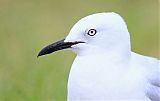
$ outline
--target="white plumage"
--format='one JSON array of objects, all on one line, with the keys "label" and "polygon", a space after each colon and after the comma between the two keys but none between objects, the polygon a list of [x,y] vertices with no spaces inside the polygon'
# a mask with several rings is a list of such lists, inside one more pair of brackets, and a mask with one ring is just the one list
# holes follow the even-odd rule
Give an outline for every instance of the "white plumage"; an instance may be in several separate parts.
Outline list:
[{"label": "white plumage", "polygon": [[[72,49],[77,55],[72,65],[71,70],[69,75],[68,88],[68,101],[88,100],[92,100],[96,101],[101,100],[137,100],[141,101],[144,100],[148,101],[149,99],[153,101],[160,101],[160,73],[159,60],[153,58],[140,55],[135,53],[131,51],[130,44],[130,36],[126,25],[123,19],[117,14],[112,12],[110,13],[99,13],[87,16],[88,17],[83,18],[74,25],[69,34],[64,41],[67,42],[82,41],[86,43],[77,44],[72,46]],[[87,31],[90,29],[96,29],[97,32],[96,35],[92,36],[87,35]]]}]

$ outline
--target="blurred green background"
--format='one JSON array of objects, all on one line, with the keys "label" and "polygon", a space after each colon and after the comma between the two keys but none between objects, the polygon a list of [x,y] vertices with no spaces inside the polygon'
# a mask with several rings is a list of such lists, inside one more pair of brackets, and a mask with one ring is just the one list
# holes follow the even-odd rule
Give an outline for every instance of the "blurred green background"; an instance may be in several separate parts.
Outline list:
[{"label": "blurred green background", "polygon": [[63,38],[67,35],[71,28],[79,19],[92,13],[113,11],[118,13],[124,18],[127,23],[129,31],[131,35],[132,50],[138,53],[158,58],[160,58],[159,52],[158,37],[159,39],[158,30],[158,0],[70,0],[66,1],[54,0],[0,0],[0,101],[65,101],[66,99],[68,72],[69,74],[70,67],[75,56],[75,54],[70,51],[61,51],[54,54],[43,57],[37,59],[37,54],[42,47],[48,44]]}]

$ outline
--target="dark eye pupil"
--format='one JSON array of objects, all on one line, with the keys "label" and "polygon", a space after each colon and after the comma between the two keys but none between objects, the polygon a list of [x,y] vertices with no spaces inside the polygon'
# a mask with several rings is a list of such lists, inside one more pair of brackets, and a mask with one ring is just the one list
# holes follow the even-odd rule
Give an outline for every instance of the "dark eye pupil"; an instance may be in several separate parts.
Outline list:
[{"label": "dark eye pupil", "polygon": [[91,31],[91,33],[94,33],[94,31]]}]

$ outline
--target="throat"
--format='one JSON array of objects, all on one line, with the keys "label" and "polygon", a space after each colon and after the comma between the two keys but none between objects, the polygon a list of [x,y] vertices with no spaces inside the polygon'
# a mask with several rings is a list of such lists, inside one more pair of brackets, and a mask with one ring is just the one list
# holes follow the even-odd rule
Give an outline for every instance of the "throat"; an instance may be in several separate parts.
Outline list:
[{"label": "throat", "polygon": [[77,65],[76,67],[80,67],[78,65],[81,65],[81,68],[78,69],[84,70],[88,69],[90,72],[95,70],[96,73],[97,71],[97,70],[102,72],[104,69],[108,71],[109,70],[116,70],[116,71],[120,69],[120,70],[123,69],[128,68],[128,64],[129,66],[131,56],[130,53],[115,53],[113,52],[109,53],[103,52],[98,52],[98,53],[87,55],[77,55],[76,60],[75,58],[75,62]]},{"label": "throat", "polygon": [[92,59],[103,59],[107,61],[114,62],[118,62],[129,61],[131,56],[131,50],[128,49],[128,50],[121,48],[122,49],[107,50],[99,50],[97,49],[98,50],[94,49],[90,50],[92,49],[85,50],[81,52],[78,54],[77,53],[77,57],[83,57],[87,58],[90,57]]},{"label": "throat", "polygon": [[105,58],[111,59],[109,58],[114,59],[122,59],[126,58],[124,59],[130,58],[131,54],[131,50],[130,45],[129,45],[125,44],[127,45],[118,45],[111,47],[107,47],[93,46],[89,46],[77,49],[74,51],[77,55],[78,56],[94,56],[92,57],[96,56],[100,56],[103,55],[101,56],[105,55],[107,57]]}]

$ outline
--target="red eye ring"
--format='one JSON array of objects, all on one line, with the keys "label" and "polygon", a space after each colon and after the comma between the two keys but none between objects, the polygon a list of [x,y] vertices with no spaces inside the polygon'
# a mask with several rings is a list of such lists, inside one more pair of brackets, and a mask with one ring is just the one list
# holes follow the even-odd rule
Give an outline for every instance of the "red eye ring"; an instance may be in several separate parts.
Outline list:
[{"label": "red eye ring", "polygon": [[88,35],[93,36],[98,32],[94,29],[89,29],[87,33]]}]

